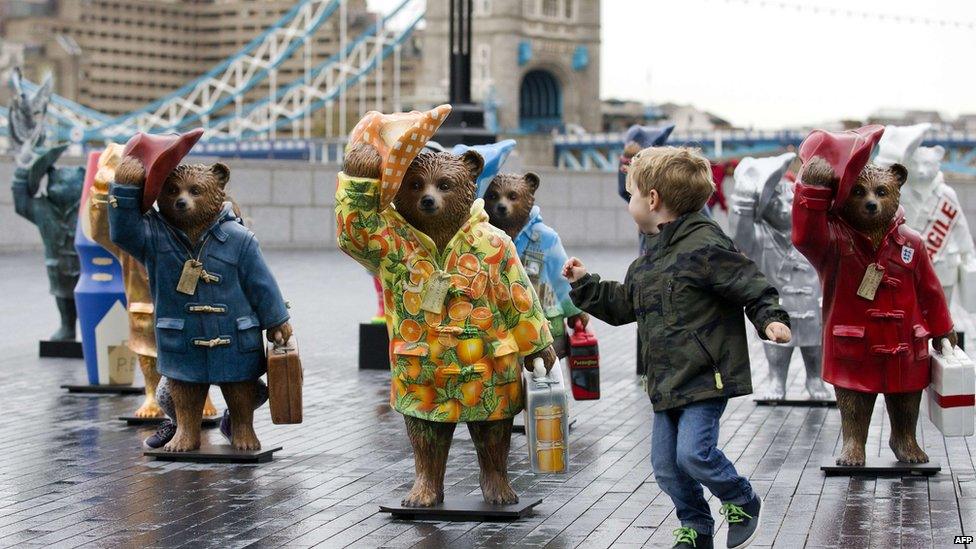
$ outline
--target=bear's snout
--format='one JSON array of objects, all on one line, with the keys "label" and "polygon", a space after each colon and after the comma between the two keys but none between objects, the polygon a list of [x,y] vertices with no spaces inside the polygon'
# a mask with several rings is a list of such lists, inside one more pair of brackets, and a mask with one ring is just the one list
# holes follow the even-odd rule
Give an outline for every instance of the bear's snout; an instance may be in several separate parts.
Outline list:
[{"label": "bear's snout", "polygon": [[503,218],[507,216],[509,211],[507,206],[503,203],[498,203],[495,207],[495,212],[498,216]]},{"label": "bear's snout", "polygon": [[873,214],[878,212],[879,206],[876,201],[869,201],[865,203],[865,209],[867,212]]},{"label": "bear's snout", "polygon": [[174,204],[176,210],[181,211],[186,211],[188,208],[188,201],[184,198],[181,197],[176,200]]},{"label": "bear's snout", "polygon": [[425,212],[430,213],[436,210],[437,206],[436,201],[434,197],[430,195],[424,195],[420,200],[419,205],[421,210]]}]

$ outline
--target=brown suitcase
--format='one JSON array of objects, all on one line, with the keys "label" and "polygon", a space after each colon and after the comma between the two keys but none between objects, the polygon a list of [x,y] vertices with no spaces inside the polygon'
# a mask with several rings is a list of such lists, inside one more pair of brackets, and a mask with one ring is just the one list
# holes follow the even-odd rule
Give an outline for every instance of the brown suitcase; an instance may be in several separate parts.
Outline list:
[{"label": "brown suitcase", "polygon": [[268,365],[267,371],[270,413],[274,424],[295,424],[302,423],[302,396],[303,372],[294,335],[284,346],[277,346],[273,343],[268,343],[267,349]]}]

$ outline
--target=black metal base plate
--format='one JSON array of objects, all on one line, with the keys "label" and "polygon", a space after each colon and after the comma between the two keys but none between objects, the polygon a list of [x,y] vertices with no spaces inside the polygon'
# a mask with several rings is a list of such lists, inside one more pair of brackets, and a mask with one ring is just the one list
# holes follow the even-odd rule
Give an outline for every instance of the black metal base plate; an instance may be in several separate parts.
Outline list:
[{"label": "black metal base plate", "polygon": [[380,504],[380,512],[391,513],[393,519],[410,520],[452,521],[475,522],[510,521],[517,520],[531,514],[533,508],[542,502],[541,498],[523,498],[517,503],[509,505],[490,505],[480,496],[447,497],[444,502],[433,507],[423,508],[404,507],[399,501]]},{"label": "black metal base plate", "polygon": [[[513,426],[513,433],[518,433],[525,434],[525,425],[522,423],[514,423]],[[569,419],[569,430],[572,431],[577,421],[577,417],[574,417]]]},{"label": "black metal base plate", "polygon": [[75,385],[68,384],[59,386],[63,389],[65,389],[70,393],[105,394],[132,395],[137,395],[144,394],[145,390],[144,386],[110,385]]},{"label": "black metal base plate", "polygon": [[39,343],[39,356],[43,358],[63,358],[84,359],[81,341],[55,341],[41,340]]},{"label": "black metal base plate", "polygon": [[361,323],[359,333],[359,369],[378,370],[390,370],[389,346],[389,338],[386,323]]},{"label": "black metal base plate", "polygon": [[202,463],[236,463],[243,464],[264,463],[272,461],[274,452],[281,450],[281,445],[254,451],[240,451],[235,449],[228,444],[213,445],[203,442],[199,450],[187,452],[169,452],[162,449],[152,450],[146,450],[142,453],[157,460]]},{"label": "black metal base plate", "polygon": [[898,462],[894,458],[868,457],[864,466],[849,466],[837,465],[835,456],[822,462],[821,469],[826,476],[854,476],[887,477],[930,476],[940,472],[941,468],[939,461],[933,461],[923,464],[914,464]]},{"label": "black metal base plate", "polygon": [[[118,419],[125,422],[130,426],[157,426],[169,419],[165,417],[148,417],[126,416],[120,416]],[[212,417],[205,417],[202,419],[201,426],[205,428],[210,428],[217,427],[220,422],[221,416],[214,416]]]},{"label": "black metal base plate", "polygon": [[757,406],[784,406],[817,407],[836,407],[836,400],[821,400],[797,398],[771,399],[758,398],[753,400]]}]

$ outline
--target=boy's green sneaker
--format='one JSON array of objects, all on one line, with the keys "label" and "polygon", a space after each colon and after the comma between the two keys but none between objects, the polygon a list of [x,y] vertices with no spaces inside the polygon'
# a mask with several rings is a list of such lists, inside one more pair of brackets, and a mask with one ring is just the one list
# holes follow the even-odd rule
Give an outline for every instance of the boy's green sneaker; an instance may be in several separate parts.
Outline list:
[{"label": "boy's green sneaker", "polygon": [[751,501],[741,506],[729,503],[723,503],[719,513],[727,518],[728,526],[727,548],[732,549],[738,549],[748,546],[757,536],[760,523],[760,513],[762,501],[757,493]]},{"label": "boy's green sneaker", "polygon": [[713,549],[713,539],[711,535],[700,534],[694,529],[686,527],[681,527],[673,531],[675,538],[675,544],[672,549]]}]

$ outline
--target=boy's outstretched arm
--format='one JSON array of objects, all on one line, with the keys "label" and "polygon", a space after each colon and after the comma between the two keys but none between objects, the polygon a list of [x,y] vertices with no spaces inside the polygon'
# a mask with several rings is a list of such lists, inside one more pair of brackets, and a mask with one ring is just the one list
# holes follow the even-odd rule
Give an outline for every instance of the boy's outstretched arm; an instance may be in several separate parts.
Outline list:
[{"label": "boy's outstretched arm", "polygon": [[578,258],[572,257],[566,263],[563,268],[563,276],[570,280],[572,287],[570,296],[577,307],[590,314],[612,325],[618,326],[636,321],[635,311],[628,291],[625,285],[614,281],[601,281],[599,275],[589,274],[583,264]]},{"label": "boy's outstretched arm", "polygon": [[717,244],[713,244],[705,248],[701,257],[705,264],[706,278],[711,289],[722,298],[742,306],[762,339],[768,339],[781,343],[788,342],[791,338],[788,313],[780,306],[778,292],[768,281],[754,262],[733,248],[730,243],[728,247]]}]

